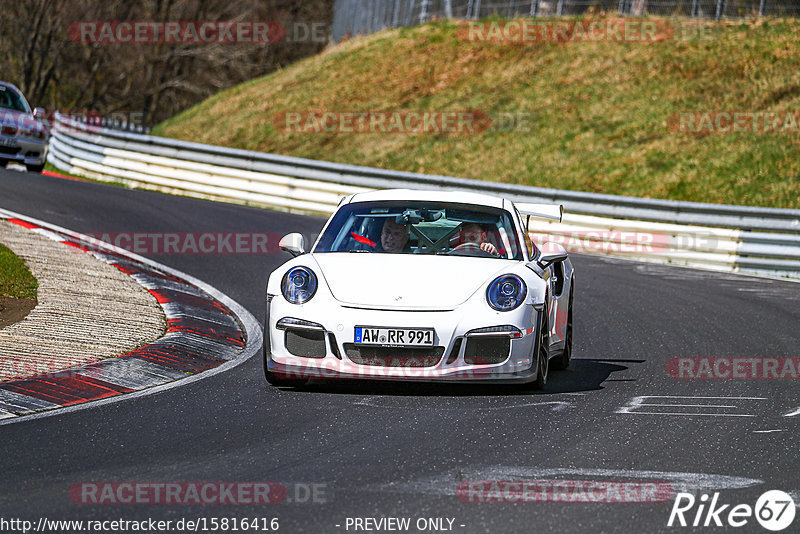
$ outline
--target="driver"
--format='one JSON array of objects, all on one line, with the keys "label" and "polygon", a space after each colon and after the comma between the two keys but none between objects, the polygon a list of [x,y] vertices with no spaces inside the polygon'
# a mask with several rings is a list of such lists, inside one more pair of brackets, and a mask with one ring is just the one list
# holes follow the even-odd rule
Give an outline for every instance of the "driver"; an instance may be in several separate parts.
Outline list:
[{"label": "driver", "polygon": [[461,230],[462,242],[464,244],[474,244],[480,247],[481,250],[489,254],[497,256],[498,254],[497,248],[487,240],[487,232],[477,223],[468,223],[463,225]]},{"label": "driver", "polygon": [[394,253],[403,252],[409,240],[409,230],[408,225],[398,223],[391,217],[386,219],[383,225],[381,235],[381,247],[384,252]]}]

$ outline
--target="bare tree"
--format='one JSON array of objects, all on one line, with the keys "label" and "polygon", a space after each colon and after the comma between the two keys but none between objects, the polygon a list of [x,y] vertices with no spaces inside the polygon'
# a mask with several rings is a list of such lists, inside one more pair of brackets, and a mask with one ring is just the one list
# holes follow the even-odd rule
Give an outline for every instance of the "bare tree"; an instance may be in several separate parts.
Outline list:
[{"label": "bare tree", "polygon": [[119,0],[0,0],[0,35],[0,62],[3,79],[17,84],[34,103],[52,109],[84,109],[106,114],[119,111],[140,113],[150,123],[163,120],[221,90],[251,78],[263,75],[322,49],[327,41],[289,39],[272,43],[118,42],[80,42],[70,30],[83,21],[181,21],[279,21],[289,28],[293,25],[323,24],[329,27],[332,20],[333,0],[148,0],[140,2]]}]

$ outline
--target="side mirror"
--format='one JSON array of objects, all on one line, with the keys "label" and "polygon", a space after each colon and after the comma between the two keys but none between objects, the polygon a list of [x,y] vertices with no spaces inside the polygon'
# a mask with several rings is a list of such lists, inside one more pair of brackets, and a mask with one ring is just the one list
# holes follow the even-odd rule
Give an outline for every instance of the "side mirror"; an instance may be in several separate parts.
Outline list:
[{"label": "side mirror", "polygon": [[554,263],[563,261],[568,258],[568,253],[564,247],[558,243],[548,242],[543,245],[541,254],[536,263],[543,269],[545,269],[550,265]]},{"label": "side mirror", "polygon": [[304,246],[304,239],[301,233],[291,233],[284,236],[279,242],[279,248],[284,251],[288,252],[296,257],[305,253]]},{"label": "side mirror", "polygon": [[35,107],[33,110],[33,117],[39,119],[37,118],[42,118],[46,113],[46,109],[39,107]]}]

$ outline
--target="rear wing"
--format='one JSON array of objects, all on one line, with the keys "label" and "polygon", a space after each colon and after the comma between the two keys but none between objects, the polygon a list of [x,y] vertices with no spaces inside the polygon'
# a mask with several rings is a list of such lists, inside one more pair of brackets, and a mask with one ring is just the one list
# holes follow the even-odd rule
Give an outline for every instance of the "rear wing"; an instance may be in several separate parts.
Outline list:
[{"label": "rear wing", "polygon": [[563,213],[563,205],[559,204],[547,204],[525,203],[514,203],[515,207],[517,208],[521,215],[546,219],[553,220],[561,222]]}]

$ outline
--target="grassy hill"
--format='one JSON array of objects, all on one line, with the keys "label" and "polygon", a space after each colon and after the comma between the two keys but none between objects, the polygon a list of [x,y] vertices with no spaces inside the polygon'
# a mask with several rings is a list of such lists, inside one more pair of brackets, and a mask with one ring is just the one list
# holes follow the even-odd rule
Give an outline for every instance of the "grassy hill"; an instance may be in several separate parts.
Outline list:
[{"label": "grassy hill", "polygon": [[[677,29],[673,37],[654,42],[476,42],[464,38],[464,27],[452,22],[440,22],[351,39],[283,70],[224,91],[156,127],[154,134],[206,143],[369,166],[584,191],[720,203],[800,208],[800,131],[790,129],[782,132],[675,132],[669,126],[681,111],[800,112],[800,21],[767,19],[753,23],[724,23],[656,19]],[[479,110],[495,120],[494,127],[476,134],[334,133],[284,133],[279,120],[283,111],[349,111],[402,110],[424,111]],[[515,113],[522,118],[510,131],[498,131],[497,120]]]}]

